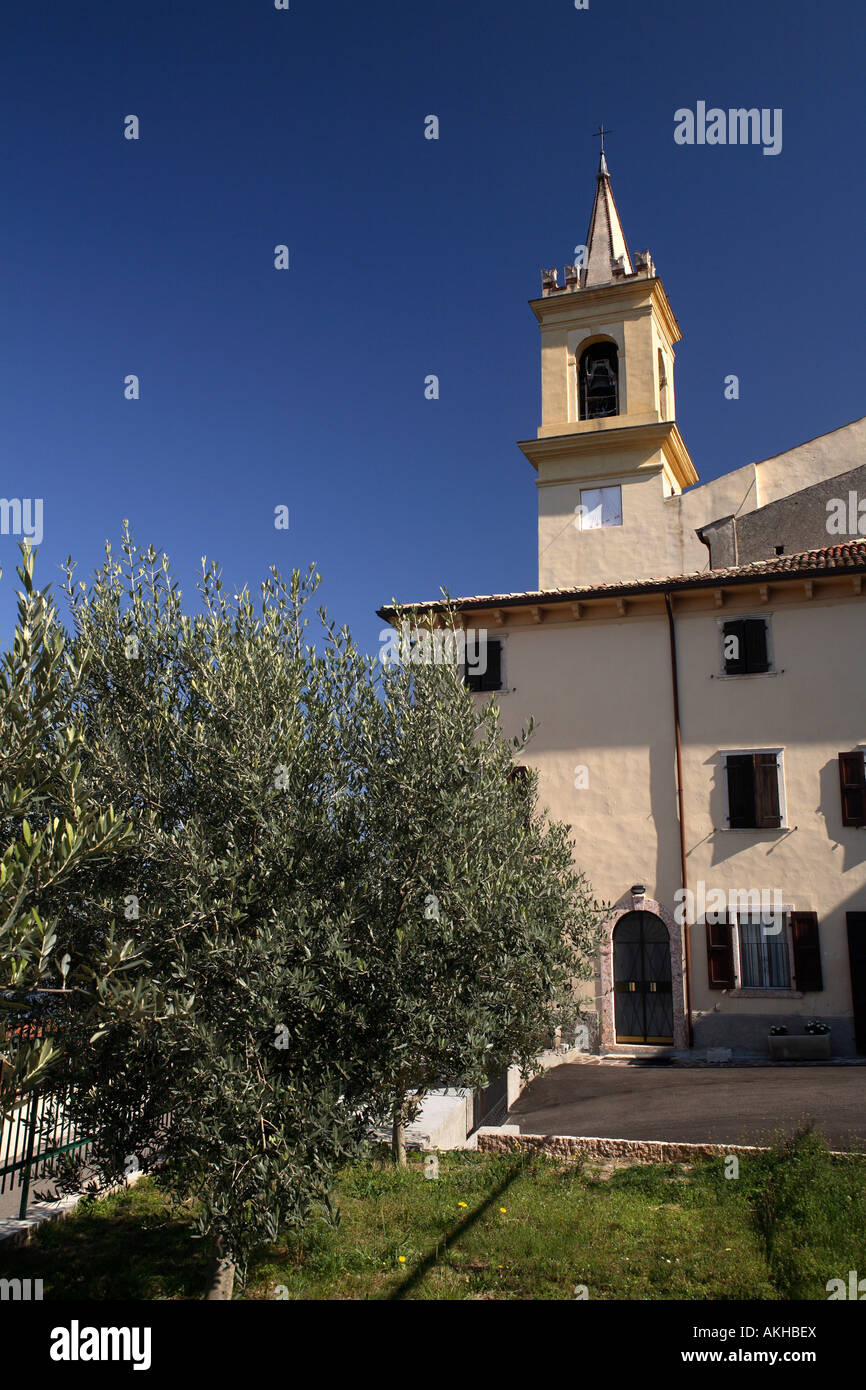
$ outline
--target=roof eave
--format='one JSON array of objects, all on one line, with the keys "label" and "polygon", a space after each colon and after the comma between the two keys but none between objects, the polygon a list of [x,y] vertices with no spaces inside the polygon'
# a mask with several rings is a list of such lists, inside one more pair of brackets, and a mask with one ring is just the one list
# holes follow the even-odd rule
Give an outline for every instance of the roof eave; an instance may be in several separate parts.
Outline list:
[{"label": "roof eave", "polygon": [[633,581],[619,585],[577,588],[569,590],[537,591],[508,595],[485,595],[383,607],[376,612],[385,622],[409,612],[441,613],[448,610],[461,611],[499,609],[505,612],[522,608],[582,602],[659,593],[699,591],[770,583],[774,584],[866,575],[866,545],[861,556],[854,563],[826,568],[775,568],[768,564],[767,568],[747,566],[737,573],[730,569],[683,576],[672,576],[655,580]]}]

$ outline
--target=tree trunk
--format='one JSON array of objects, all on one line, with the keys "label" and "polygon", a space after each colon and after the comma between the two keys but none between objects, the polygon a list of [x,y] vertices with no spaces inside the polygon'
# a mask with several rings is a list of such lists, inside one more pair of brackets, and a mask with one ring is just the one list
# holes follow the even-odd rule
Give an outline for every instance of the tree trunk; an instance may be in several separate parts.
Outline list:
[{"label": "tree trunk", "polygon": [[392,1156],[394,1164],[402,1167],[407,1166],[405,1134],[405,1097],[401,1095],[395,1104],[392,1114]]},{"label": "tree trunk", "polygon": [[214,1239],[212,1250],[212,1260],[208,1275],[208,1287],[206,1295],[206,1301],[217,1300],[232,1300],[235,1272],[235,1266],[233,1260],[224,1252],[223,1238],[219,1236]]}]

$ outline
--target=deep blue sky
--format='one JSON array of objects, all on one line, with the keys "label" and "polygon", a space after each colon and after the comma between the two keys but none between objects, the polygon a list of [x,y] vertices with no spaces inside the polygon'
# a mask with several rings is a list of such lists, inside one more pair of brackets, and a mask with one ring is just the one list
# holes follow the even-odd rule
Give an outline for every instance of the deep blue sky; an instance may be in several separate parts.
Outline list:
[{"label": "deep blue sky", "polygon": [[[287,14],[267,0],[46,0],[6,6],[0,31],[0,281],[2,496],[44,497],[43,583],[70,552],[88,574],[128,515],[140,540],[168,550],[188,591],[202,553],[221,560],[228,583],[256,585],[268,566],[320,565],[328,607],[372,648],[382,601],[535,587],[535,474],[514,444],[539,425],[539,337],[527,300],[540,292],[540,266],[564,265],[586,233],[603,119],[615,192],[630,248],[650,247],[684,335],[677,356],[678,421],[703,479],[779,451],[863,415],[864,46],[861,2],[596,0],[579,12],[570,0],[294,0]],[[672,113],[702,99],[710,105],[784,108],[783,153],[767,158],[758,147],[677,147]],[[0,637],[7,638],[13,608],[15,541],[0,536]],[[141,401],[123,400],[126,374],[141,376]],[[291,270],[273,269],[275,244],[290,245]],[[123,139],[123,117],[140,116],[141,140]],[[723,378],[740,375],[741,400],[724,400]],[[424,400],[426,374],[439,374],[441,400]],[[290,507],[291,530],[273,530],[276,505]],[[424,117],[440,117],[440,141],[424,140]]]}]

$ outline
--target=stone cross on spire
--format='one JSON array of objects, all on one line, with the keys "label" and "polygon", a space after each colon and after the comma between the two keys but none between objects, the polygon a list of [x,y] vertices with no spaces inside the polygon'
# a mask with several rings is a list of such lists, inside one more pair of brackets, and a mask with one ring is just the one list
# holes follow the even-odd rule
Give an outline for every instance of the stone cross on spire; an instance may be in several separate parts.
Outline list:
[{"label": "stone cross on spire", "polygon": [[611,282],[614,277],[613,264],[618,263],[621,267],[620,273],[632,276],[634,272],[611,187],[604,146],[605,135],[613,133],[602,124],[595,135],[601,138],[601,150],[595,197],[586,244],[587,248],[583,267],[582,288]]},{"label": "stone cross on spire", "polygon": [[607,173],[607,167],[605,155],[605,135],[613,132],[608,128],[606,128],[602,122],[598,131],[594,133],[594,138],[600,138],[601,142],[600,151],[600,162],[599,171]]}]

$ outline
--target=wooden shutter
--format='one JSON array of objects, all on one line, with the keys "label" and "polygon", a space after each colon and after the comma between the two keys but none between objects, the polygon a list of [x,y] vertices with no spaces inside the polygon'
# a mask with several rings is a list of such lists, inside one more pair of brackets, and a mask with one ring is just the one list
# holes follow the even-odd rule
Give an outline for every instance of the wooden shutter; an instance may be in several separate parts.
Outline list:
[{"label": "wooden shutter", "polygon": [[708,985],[710,989],[720,990],[735,988],[733,942],[733,926],[729,921],[715,924],[708,921],[706,926]]},{"label": "wooden shutter", "polygon": [[779,770],[778,755],[771,753],[759,753],[754,755],[755,811],[755,825],[759,828],[779,828],[781,824],[779,789]]},{"label": "wooden shutter", "polygon": [[476,666],[470,666],[468,660],[464,665],[464,678],[465,684],[470,691],[477,692],[484,690],[484,676],[478,671]]},{"label": "wooden shutter", "polygon": [[726,760],[728,796],[729,824],[731,828],[753,828],[755,824],[755,778],[753,757],[749,754],[729,754]]},{"label": "wooden shutter", "polygon": [[808,911],[791,912],[791,920],[795,987],[802,992],[814,992],[823,990],[819,930],[817,913]]},{"label": "wooden shutter", "polygon": [[465,680],[469,689],[476,692],[496,691],[501,689],[502,643],[496,639],[485,641],[479,649],[479,660],[483,659],[482,654],[486,657],[486,668],[483,672],[471,667],[467,667]]},{"label": "wooden shutter", "polygon": [[491,691],[501,689],[501,667],[502,643],[498,640],[490,640],[486,642],[487,667],[484,677],[484,689]]},{"label": "wooden shutter", "polygon": [[862,751],[838,754],[842,805],[842,823],[846,826],[866,826],[866,760]]},{"label": "wooden shutter", "polygon": [[748,673],[762,673],[767,671],[769,666],[767,647],[767,626],[764,619],[750,619],[744,621],[745,636],[744,670]]},{"label": "wooden shutter", "polygon": [[[746,671],[745,659],[746,653],[745,624],[743,620],[731,620],[723,623],[723,654],[725,661],[725,674],[740,674]],[[727,644],[730,637],[736,638],[736,655],[727,656]]]}]

